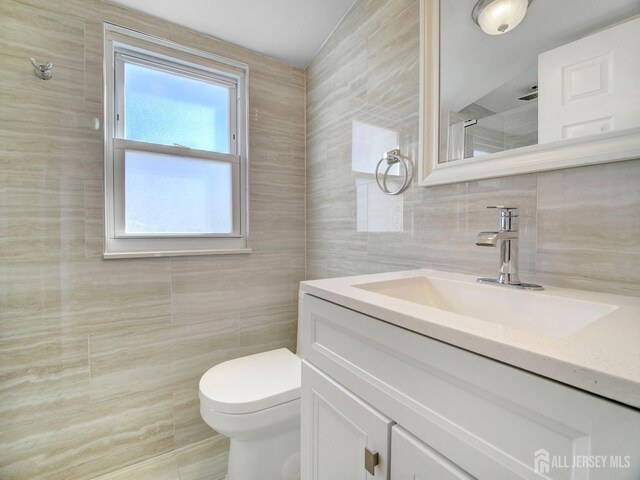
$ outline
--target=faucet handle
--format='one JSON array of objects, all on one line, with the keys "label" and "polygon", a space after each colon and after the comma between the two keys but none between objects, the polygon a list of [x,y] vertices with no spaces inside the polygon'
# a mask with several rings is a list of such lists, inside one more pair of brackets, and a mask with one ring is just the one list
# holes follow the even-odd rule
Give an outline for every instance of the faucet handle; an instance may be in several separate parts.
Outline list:
[{"label": "faucet handle", "polygon": [[508,216],[512,216],[513,217],[518,216],[518,207],[496,206],[488,206],[485,208],[490,209],[499,209],[502,217]]}]

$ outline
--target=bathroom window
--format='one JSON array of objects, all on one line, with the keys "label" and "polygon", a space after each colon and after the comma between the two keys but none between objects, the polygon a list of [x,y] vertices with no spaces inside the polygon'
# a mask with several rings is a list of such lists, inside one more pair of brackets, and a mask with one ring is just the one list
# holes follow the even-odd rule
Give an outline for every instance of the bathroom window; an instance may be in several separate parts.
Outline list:
[{"label": "bathroom window", "polygon": [[105,56],[109,70],[105,76],[106,101],[105,124],[105,258],[248,252],[248,231],[246,125],[246,94],[247,68],[243,64],[110,25],[106,25]]}]

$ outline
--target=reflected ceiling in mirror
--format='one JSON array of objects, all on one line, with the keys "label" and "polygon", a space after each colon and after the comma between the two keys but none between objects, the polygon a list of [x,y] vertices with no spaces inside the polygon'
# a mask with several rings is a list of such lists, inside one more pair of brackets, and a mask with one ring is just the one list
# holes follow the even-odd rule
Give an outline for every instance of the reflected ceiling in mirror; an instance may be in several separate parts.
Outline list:
[{"label": "reflected ceiling in mirror", "polygon": [[522,22],[503,34],[490,35],[484,32],[471,16],[477,0],[440,0],[440,99],[438,164],[484,156],[528,146],[605,134],[609,132],[640,127],[640,4],[639,0],[532,0]]}]

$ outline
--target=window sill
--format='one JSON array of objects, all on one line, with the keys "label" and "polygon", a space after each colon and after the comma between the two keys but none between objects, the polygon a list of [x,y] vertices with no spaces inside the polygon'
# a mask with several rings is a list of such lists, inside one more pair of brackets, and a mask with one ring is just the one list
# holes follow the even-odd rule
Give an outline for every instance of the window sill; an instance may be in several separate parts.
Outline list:
[{"label": "window sill", "polygon": [[218,255],[241,254],[248,254],[252,253],[252,249],[248,248],[241,248],[239,249],[220,249],[198,250],[187,250],[165,251],[133,252],[104,252],[103,259],[116,259],[137,258],[160,257],[196,256],[203,255]]}]

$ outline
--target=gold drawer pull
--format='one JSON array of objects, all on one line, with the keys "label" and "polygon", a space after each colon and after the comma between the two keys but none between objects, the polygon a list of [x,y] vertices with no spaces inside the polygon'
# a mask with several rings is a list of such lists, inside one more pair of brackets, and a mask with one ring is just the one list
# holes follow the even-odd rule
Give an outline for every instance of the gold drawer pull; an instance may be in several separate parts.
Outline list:
[{"label": "gold drawer pull", "polygon": [[365,447],[365,468],[370,475],[375,475],[375,468],[379,463],[379,455],[377,451],[372,451]]}]

